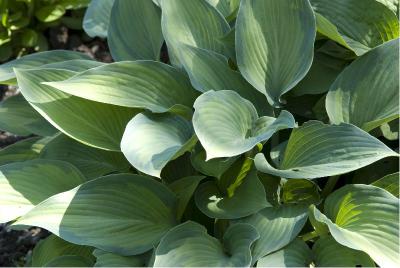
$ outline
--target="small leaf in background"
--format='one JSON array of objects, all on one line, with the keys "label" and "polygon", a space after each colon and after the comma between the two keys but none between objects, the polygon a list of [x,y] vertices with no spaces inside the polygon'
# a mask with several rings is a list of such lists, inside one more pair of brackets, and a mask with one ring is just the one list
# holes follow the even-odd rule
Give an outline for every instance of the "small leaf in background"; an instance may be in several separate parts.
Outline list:
[{"label": "small leaf in background", "polygon": [[335,241],[334,237],[327,235],[319,238],[313,246],[312,250],[314,257],[314,262],[317,267],[375,267],[374,261],[365,253],[361,251],[355,250],[342,245]]},{"label": "small leaf in background", "polygon": [[194,135],[193,128],[189,121],[180,116],[168,114],[157,115],[148,113],[140,113],[133,118],[127,125],[121,143],[121,150],[130,163],[138,170],[149,175],[160,178],[161,172],[168,162],[182,155],[193,147],[197,141]]},{"label": "small leaf in background", "polygon": [[328,125],[318,121],[308,121],[300,127],[293,130],[285,150],[284,158],[278,169],[271,166],[266,159],[264,155],[260,153],[255,156],[255,165],[259,171],[286,178],[306,178],[310,179],[335,175],[346,173],[366,166],[386,157],[398,157],[397,153],[393,151],[382,142],[360,129],[350,124]]},{"label": "small leaf in background", "polygon": [[399,23],[397,17],[389,8],[375,0],[365,0],[361,1],[357,0],[310,0],[317,17],[317,27],[319,32],[327,37],[352,50],[359,56],[365,53],[369,50],[383,43],[399,37]]},{"label": "small leaf in background", "polygon": [[257,263],[257,267],[309,267],[312,260],[312,254],[311,250],[305,242],[300,239],[295,239],[289,244],[280,250],[279,250],[259,259]]},{"label": "small leaf in background", "polygon": [[112,56],[115,61],[130,60],[159,60],[161,47],[163,43],[163,36],[161,30],[161,11],[152,1],[146,0],[115,0],[111,10],[110,19],[107,37],[110,50]]},{"label": "small leaf in background", "polygon": [[44,137],[46,138],[38,137],[33,137],[23,140],[19,141],[15,143],[5,147],[0,150],[0,166],[10,163],[23,161],[35,159],[39,157],[40,153],[45,145],[51,140],[51,137]]},{"label": "small leaf in background", "polygon": [[34,110],[21,94],[17,94],[19,95],[9,97],[9,98],[1,102],[0,103],[0,130],[7,131],[14,134],[23,136],[27,136],[33,134],[44,136],[49,136],[54,135],[57,131],[54,127],[41,116],[38,112]]},{"label": "small leaf in background", "polygon": [[48,264],[55,259],[62,256],[69,255],[85,257],[90,261],[93,261],[94,259],[92,255],[93,248],[85,246],[76,245],[63,240],[55,235],[51,235],[45,239],[40,241],[35,247],[32,253],[32,266],[35,267],[49,266]]},{"label": "small leaf in background", "polygon": [[215,238],[208,235],[205,228],[197,223],[188,221],[178,226],[169,231],[156,248],[154,267],[176,267],[181,266],[186,267],[190,266],[199,267],[209,267],[213,266],[228,267],[236,266],[241,267],[250,266],[251,262],[251,246],[259,237],[257,232],[250,224],[236,224],[229,227],[225,233],[223,239],[223,244]]},{"label": "small leaf in background", "polygon": [[282,196],[281,197],[282,202],[288,204],[317,204],[320,200],[320,196],[319,192],[320,190],[317,184],[312,181],[305,179],[294,179],[288,180],[283,184],[281,191]]},{"label": "small leaf in background", "polygon": [[83,21],[83,28],[90,37],[94,37],[98,36],[102,38],[108,37],[107,36],[109,25],[109,21],[112,7],[114,3],[114,0],[92,0],[89,5],[85,13]]},{"label": "small leaf in background", "polygon": [[51,22],[56,20],[60,18],[65,14],[66,10],[62,5],[45,5],[43,6],[35,12],[35,15],[39,21],[46,22]]},{"label": "small leaf in background", "polygon": [[229,90],[222,90],[218,91],[209,91],[203,94],[196,100],[194,105],[195,111],[193,118],[193,123],[196,134],[207,153],[207,160],[219,157],[229,157],[238,155],[246,152],[250,150],[259,143],[266,141],[276,132],[282,129],[293,128],[295,124],[293,116],[288,111],[282,111],[278,118],[270,117],[266,116],[258,117],[257,112],[251,102],[241,97],[236,92]]},{"label": "small leaf in background", "polygon": [[266,208],[251,216],[234,221],[234,223],[246,223],[254,226],[260,235],[260,239],[256,241],[252,250],[252,262],[253,264],[262,257],[280,249],[289,244],[300,232],[307,220],[307,207],[298,205],[281,205],[283,206]]},{"label": "small leaf in background", "polygon": [[338,77],[332,85],[326,98],[326,108],[331,122],[337,124],[341,122],[351,123],[367,131],[369,131],[381,125],[399,117],[399,79],[398,75],[399,71],[399,59],[398,55],[399,45],[399,39],[395,39],[373,49],[357,59],[346,68]]},{"label": "small leaf in background", "polygon": [[380,267],[395,267],[399,265],[399,225],[398,221],[399,217],[399,199],[385,190],[374,186],[358,184],[352,184],[350,185],[345,185],[327,197],[324,206],[324,214],[315,209],[314,213],[316,220],[327,225],[334,239],[344,246],[363,251],[369,255]]},{"label": "small leaf in background", "polygon": [[110,252],[122,255],[132,255],[144,253],[153,247],[169,229],[176,225],[176,217],[175,213],[176,199],[173,193],[165,186],[149,177],[127,174],[121,174],[102,177],[85,183],[69,191],[55,195],[47,199],[15,222],[12,226],[38,226],[48,230],[65,240],[76,244],[92,246]]},{"label": "small leaf in background", "polygon": [[119,172],[128,171],[130,166],[121,152],[113,152],[102,150],[87,146],[74,140],[63,134],[59,134],[44,146],[40,154],[40,158],[45,159],[52,159],[61,160],[72,164],[79,169],[86,178],[91,179],[104,175],[119,171]]},{"label": "small leaf in background", "polygon": [[264,188],[257,175],[255,170],[249,172],[247,176],[243,180],[243,181],[236,189],[232,196],[229,196],[225,189],[220,190],[217,183],[214,181],[207,181],[199,186],[195,194],[195,199],[197,207],[206,215],[211,218],[226,219],[238,219],[255,213],[266,207],[271,207],[266,198],[266,194]]},{"label": "small leaf in background", "polygon": [[276,107],[280,107],[282,101],[281,96],[293,88],[307,73],[311,65],[313,57],[313,50],[315,35],[315,20],[313,12],[308,1],[296,0],[265,0],[261,1],[249,0],[241,2],[236,23],[236,52],[239,69],[246,80],[267,97],[269,103]]},{"label": "small leaf in background", "polygon": [[[173,65],[181,66],[181,62],[180,58],[188,56],[180,50],[181,45],[184,44],[216,52],[220,54],[227,55],[225,45],[218,40],[231,30],[229,25],[222,15],[215,8],[205,1],[189,0],[162,0],[161,6],[162,12],[162,30],[168,49],[170,59]],[[186,62],[186,59],[181,60]]]},{"label": "small leaf in background", "polygon": [[60,161],[54,160],[35,159],[35,160],[7,164],[0,167],[0,222],[5,223],[25,214],[42,201],[51,196],[71,189],[84,182],[85,178],[75,167],[68,163]]}]

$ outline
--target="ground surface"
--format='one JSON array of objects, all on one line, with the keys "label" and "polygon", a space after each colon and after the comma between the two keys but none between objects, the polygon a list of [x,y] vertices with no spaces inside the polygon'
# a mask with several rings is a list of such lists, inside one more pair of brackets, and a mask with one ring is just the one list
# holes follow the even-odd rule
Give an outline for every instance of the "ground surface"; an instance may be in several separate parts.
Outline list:
[{"label": "ground surface", "polygon": [[[15,231],[11,230],[4,224],[0,224],[0,267],[19,266],[24,266],[26,262],[29,258],[33,248],[39,240],[48,236],[48,232],[39,228],[32,228],[28,230],[20,231]],[[99,39],[91,39],[86,36],[80,31],[72,31],[63,26],[49,29],[46,33],[49,39],[50,49],[63,49],[83,52],[100,61],[107,62],[112,61],[106,42]],[[0,131],[0,149],[17,141],[26,138],[13,135],[13,134]],[[0,101],[13,95],[18,94],[17,88],[11,88],[0,85]]]}]

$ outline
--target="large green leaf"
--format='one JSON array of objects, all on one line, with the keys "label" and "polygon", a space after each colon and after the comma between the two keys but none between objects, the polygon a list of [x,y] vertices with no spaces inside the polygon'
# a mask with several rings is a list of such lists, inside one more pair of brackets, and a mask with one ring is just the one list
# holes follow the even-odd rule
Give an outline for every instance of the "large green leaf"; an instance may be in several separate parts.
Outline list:
[{"label": "large green leaf", "polygon": [[208,181],[200,185],[195,194],[195,199],[197,207],[206,215],[211,218],[226,219],[235,219],[251,215],[266,207],[271,207],[271,206],[266,199],[266,194],[263,185],[260,181],[255,170],[253,170],[244,178],[242,183],[237,187],[234,193],[231,197],[225,192],[220,190],[217,183],[214,181]]},{"label": "large green leaf", "polygon": [[316,28],[314,15],[310,3],[302,0],[265,0],[261,1],[251,0],[241,2],[236,23],[236,50],[238,66],[243,75],[255,88],[266,96],[270,104],[274,106],[279,107],[282,101],[281,96],[293,88],[307,73],[311,65],[313,57],[313,50]]},{"label": "large green leaf", "polygon": [[342,174],[364,167],[386,157],[395,156],[399,155],[377,139],[360,129],[350,124],[328,125],[318,121],[309,121],[298,128],[294,129],[290,137],[285,151],[284,158],[278,169],[270,165],[263,154],[260,153],[255,156],[255,165],[259,171],[286,178],[309,178],[309,179]]},{"label": "large green leaf", "polygon": [[216,8],[217,8],[220,13],[225,17],[228,17],[238,9],[240,2],[240,0],[207,0],[208,2]]},{"label": "large green leaf", "polygon": [[18,135],[22,136],[26,136],[32,134],[43,136],[50,136],[56,133],[57,130],[50,125],[39,113],[34,110],[24,98],[20,93],[7,99],[1,102],[0,103],[0,129]]},{"label": "large green leaf", "polygon": [[383,43],[399,36],[399,23],[395,14],[384,5],[375,0],[311,0],[311,3],[317,15],[317,25],[318,31],[322,34],[344,46],[352,50],[359,56],[371,49]]},{"label": "large green leaf", "polygon": [[40,241],[35,247],[32,253],[32,267],[42,267],[54,259],[61,256],[70,255],[80,256],[88,258],[93,260],[92,252],[93,248],[85,246],[76,245],[63,240],[58,237],[54,235],[51,235],[45,239]]},{"label": "large green leaf", "polygon": [[260,115],[272,115],[272,107],[268,105],[266,97],[255,89],[243,78],[239,72],[232,70],[229,66],[228,60],[222,55],[215,52],[187,45],[180,45],[180,53],[184,53],[186,57],[180,57],[182,63],[190,78],[192,84],[198,91],[205,92],[211,90],[231,90],[235,91],[245,98],[253,103]]},{"label": "large green leaf", "polygon": [[180,156],[193,147],[198,140],[194,135],[193,127],[189,121],[178,115],[166,114],[160,114],[140,113],[133,118],[127,125],[121,143],[121,150],[130,163],[138,170],[147,174],[160,178],[161,172],[168,162]]},{"label": "large green leaf", "polygon": [[19,59],[14,60],[1,65],[0,66],[0,83],[9,84],[16,84],[15,76],[13,68],[27,69],[41,66],[46,64],[51,63],[69,60],[76,59],[91,59],[85,54],[72,51],[60,50],[51,50],[53,51],[40,52],[25,56]]},{"label": "large green leaf", "polygon": [[169,229],[176,224],[175,210],[176,206],[176,199],[173,193],[165,186],[149,177],[127,174],[119,174],[102,177],[83,184],[69,191],[52,196],[41,203],[13,224],[19,226],[38,226],[46,229],[65,240],[76,244],[93,246],[106,251],[123,255],[132,255],[144,253],[153,247]]},{"label": "large green leaf", "polygon": [[29,138],[15,143],[8,146],[0,150],[0,166],[10,163],[15,162],[24,161],[33,159],[38,158],[40,153],[43,148],[51,138],[49,137],[44,138],[38,137],[32,137],[34,138]]},{"label": "large green leaf", "polygon": [[373,261],[366,253],[349,248],[337,243],[333,237],[329,235],[319,238],[313,246],[314,263],[318,267],[376,267]]},{"label": "large green leaf", "polygon": [[162,31],[168,47],[169,55],[171,62],[176,65],[180,65],[181,60],[185,61],[186,54],[180,50],[180,46],[183,44],[214,51],[221,54],[227,54],[226,49],[223,43],[218,40],[231,30],[229,25],[222,15],[212,6],[207,1],[189,0],[163,0],[161,4],[162,12]]},{"label": "large green leaf", "polygon": [[255,227],[260,235],[260,239],[256,241],[252,250],[252,262],[253,264],[262,257],[280,249],[289,244],[299,233],[307,221],[307,206],[291,205],[289,206],[283,205],[278,207],[265,208],[257,213],[246,218],[236,220],[235,222],[247,223]]},{"label": "large green leaf", "polygon": [[178,226],[169,231],[163,238],[157,248],[155,254],[155,267],[229,267],[237,266],[242,267],[251,266],[251,252],[250,248],[254,242],[259,237],[256,230],[251,226],[247,224],[236,224],[228,228],[224,235],[222,244],[215,238],[208,235],[205,227],[194,222],[189,221]]},{"label": "large green leaf", "polygon": [[188,108],[182,106],[191,107],[197,95],[196,91],[191,87],[189,80],[184,74],[177,69],[163,63],[151,61],[139,61],[131,62],[127,61],[114,63],[88,70],[63,81],[44,83],[69,94],[94,101],[126,107],[143,108],[159,113],[165,112],[169,110],[187,110]]},{"label": "large green leaf", "polygon": [[146,263],[145,259],[142,255],[128,256],[123,256],[111,253],[97,249],[93,250],[93,254],[96,258],[96,262],[94,266],[95,267],[144,267]]},{"label": "large green leaf", "polygon": [[128,122],[138,111],[134,109],[116,106],[87,100],[64,93],[42,83],[42,82],[57,81],[66,79],[77,73],[71,71],[55,69],[40,69],[20,70],[16,70],[18,84],[23,95],[37,111],[49,121],[54,126],[69,136],[81,142],[91,146],[103,149],[116,151],[120,151],[120,141],[125,127]]},{"label": "large green leaf", "polygon": [[103,38],[107,37],[109,25],[110,16],[112,7],[114,3],[114,0],[92,0],[89,5],[85,13],[83,20],[83,29],[89,36],[94,37],[98,36]]},{"label": "large green leaf", "polygon": [[108,33],[108,43],[112,57],[115,61],[144,59],[155,60],[159,59],[161,47],[163,43],[163,37],[161,31],[161,15],[160,10],[152,1],[146,0],[116,0],[111,11]]},{"label": "large green leaf", "polygon": [[380,267],[396,267],[400,265],[399,244],[399,199],[385,190],[371,185],[355,184],[351,184],[343,187],[328,196],[325,202],[324,209],[325,215],[315,208],[314,213],[315,218],[318,222],[326,224],[335,240],[344,246],[357,250],[365,251]]},{"label": "large green leaf", "polygon": [[296,125],[293,116],[286,111],[282,111],[278,118],[268,117],[269,116],[258,117],[257,112],[252,103],[242,97],[234,91],[226,90],[210,91],[202,94],[194,103],[195,112],[193,118],[193,123],[196,134],[207,153],[207,160],[214,158],[235,156],[241,154],[250,150],[259,143],[267,140],[276,132],[282,129],[292,128]]},{"label": "large green leaf", "polygon": [[326,98],[326,108],[331,122],[337,124],[341,122],[351,123],[367,131],[369,131],[381,125],[399,117],[399,46],[399,39],[395,39],[373,49],[356,60],[341,73],[332,85]]},{"label": "large green leaf", "polygon": [[312,260],[312,253],[310,249],[305,242],[300,239],[296,239],[292,241],[292,242],[282,249],[272,253],[258,260],[257,267],[309,267]]},{"label": "large green leaf", "polygon": [[114,172],[119,171],[126,171],[129,169],[130,165],[125,159],[122,153],[118,152],[112,152],[89,147],[72,139],[65,135],[59,134],[49,142],[46,145],[41,152],[40,157],[46,159],[55,159],[65,161],[71,163],[81,171],[83,175],[89,179],[94,178]]},{"label": "large green leaf", "polygon": [[399,198],[399,179],[400,173],[398,172],[391,174],[385,176],[378,180],[373,182],[372,185],[382,188],[386,190],[395,196]]},{"label": "large green leaf", "polygon": [[68,163],[55,160],[47,160],[37,159],[21,162],[7,164],[0,167],[0,222],[4,223],[23,215],[29,211],[35,206],[47,198],[58,193],[69,190],[85,181],[84,177],[75,167]]}]

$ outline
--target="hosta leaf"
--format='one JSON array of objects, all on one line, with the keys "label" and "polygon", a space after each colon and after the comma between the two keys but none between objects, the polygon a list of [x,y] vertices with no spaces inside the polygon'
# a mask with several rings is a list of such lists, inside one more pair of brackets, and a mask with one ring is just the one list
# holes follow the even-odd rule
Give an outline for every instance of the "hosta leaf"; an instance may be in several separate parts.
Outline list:
[{"label": "hosta leaf", "polygon": [[184,212],[197,187],[201,180],[205,178],[205,176],[188,176],[175,181],[171,183],[168,187],[176,194],[178,202],[177,209],[178,219],[181,219]]},{"label": "hosta leaf", "polygon": [[257,267],[309,267],[312,260],[312,254],[310,249],[305,242],[300,239],[295,239],[288,245],[282,249],[278,251],[272,253],[258,260]]},{"label": "hosta leaf", "polygon": [[56,133],[58,131],[48,123],[39,113],[34,110],[24,98],[20,93],[7,99],[1,102],[0,103],[0,129],[17,135],[26,136],[32,134],[43,136],[50,136]]},{"label": "hosta leaf", "polygon": [[253,170],[244,178],[242,183],[237,187],[232,197],[230,197],[220,189],[215,181],[208,181],[200,185],[195,194],[195,199],[197,207],[206,215],[211,218],[226,219],[235,219],[251,215],[266,207],[271,206],[266,199],[266,194],[263,185],[260,181],[255,170]]},{"label": "hosta leaf", "polygon": [[228,60],[222,55],[209,50],[207,50],[186,45],[181,45],[179,52],[185,54],[185,57],[180,57],[182,63],[190,78],[192,84],[198,91],[205,92],[211,90],[231,90],[235,91],[245,98],[253,103],[260,115],[272,115],[272,107],[268,104],[265,96],[256,90],[242,77],[240,73],[231,69],[228,64]]},{"label": "hosta leaf", "polygon": [[56,258],[61,256],[70,255],[80,256],[88,258],[89,260],[93,259],[92,252],[93,248],[85,246],[76,245],[63,240],[58,237],[54,235],[51,235],[45,239],[40,241],[35,247],[32,254],[32,267],[40,267],[44,266],[51,261]]},{"label": "hosta leaf", "polygon": [[320,200],[319,188],[317,184],[312,181],[305,179],[294,179],[292,180],[287,180],[283,185],[281,191],[282,196],[281,197],[282,202],[288,204],[292,203],[293,204],[301,203],[302,204],[314,204],[319,202]]},{"label": "hosta leaf", "polygon": [[16,84],[15,76],[13,68],[25,69],[38,67],[50,63],[75,59],[91,59],[85,54],[72,51],[60,50],[51,50],[53,51],[48,51],[36,53],[22,57],[22,58],[11,61],[4,64],[0,65],[0,83],[7,84]]},{"label": "hosta leaf", "polygon": [[75,72],[82,72],[92,68],[98,67],[104,65],[106,65],[106,63],[96,61],[92,60],[80,59],[73,59],[71,60],[61,61],[45,64],[40,66],[40,68],[63,69]]},{"label": "hosta leaf", "polygon": [[45,81],[57,81],[66,79],[77,73],[71,71],[55,69],[31,69],[29,70],[16,70],[17,76],[18,84],[22,93],[32,106],[54,126],[69,136],[81,142],[91,146],[103,149],[116,151],[120,151],[120,141],[126,124],[137,112],[137,110],[87,100],[64,93],[41,83]]},{"label": "hosta leaf", "polygon": [[121,143],[121,150],[130,163],[138,170],[147,174],[160,178],[162,168],[170,161],[180,156],[194,146],[197,141],[195,137],[191,123],[182,117],[175,115],[168,114],[156,115],[148,113],[140,113],[133,118],[127,125]]},{"label": "hosta leaf", "polygon": [[98,36],[103,38],[107,37],[107,34],[109,26],[109,21],[112,7],[114,3],[114,0],[92,0],[89,5],[85,13],[83,21],[83,29],[90,37],[94,37]]},{"label": "hosta leaf", "polygon": [[0,167],[0,222],[4,223],[23,215],[45,199],[55,194],[69,190],[85,181],[83,175],[74,167],[68,163],[60,161],[36,159],[36,160],[7,164]]},{"label": "hosta leaf", "polygon": [[71,163],[81,171],[84,176],[90,179],[94,178],[114,172],[119,171],[126,171],[129,169],[130,165],[125,159],[122,153],[106,151],[87,146],[74,140],[63,134],[59,134],[46,145],[41,152],[40,157],[46,159],[55,159],[65,161]]},{"label": "hosta leaf", "polygon": [[250,150],[259,143],[267,140],[276,132],[282,129],[292,128],[296,125],[293,116],[286,111],[282,111],[278,118],[268,117],[269,116],[258,117],[257,112],[252,103],[245,99],[235,92],[228,90],[221,90],[219,91],[209,91],[203,94],[196,100],[194,105],[195,111],[193,118],[193,123],[196,134],[207,153],[207,160],[214,158],[235,156],[241,154]]},{"label": "hosta leaf", "polygon": [[395,173],[387,175],[380,179],[371,183],[373,185],[382,188],[386,190],[395,196],[399,198],[399,172],[398,172],[396,173]]},{"label": "hosta leaf", "polygon": [[26,139],[15,143],[4,148],[0,150],[0,166],[10,163],[15,162],[24,161],[33,159],[38,158],[40,153],[43,148],[51,138],[49,137],[44,138],[38,137],[34,137],[32,138]]},{"label": "hosta leaf", "polygon": [[317,15],[317,23],[318,31],[322,34],[344,46],[351,49],[359,56],[371,49],[383,43],[399,36],[399,23],[395,14],[384,5],[375,0],[367,0],[363,1],[353,0],[311,0],[311,3]]},{"label": "hosta leaf", "polygon": [[239,69],[248,82],[267,97],[269,103],[274,106],[280,106],[282,101],[281,96],[295,86],[307,73],[311,65],[313,57],[313,50],[316,28],[314,15],[311,7],[308,1],[298,0],[267,0],[259,1],[251,0],[249,1],[242,1],[239,10],[236,23],[236,54]]},{"label": "hosta leaf", "polygon": [[210,4],[216,8],[224,17],[228,17],[238,9],[240,2],[240,0],[207,0]]},{"label": "hosta leaf", "polygon": [[398,15],[399,1],[400,0],[375,0],[385,5],[396,14]]},{"label": "hosta leaf", "polygon": [[92,267],[94,263],[87,258],[81,256],[71,255],[64,255],[66,256],[61,256],[54,259],[45,265],[43,266],[46,267]]},{"label": "hosta leaf", "polygon": [[365,253],[361,251],[355,250],[342,245],[336,242],[332,236],[328,235],[319,238],[313,246],[314,263],[318,267],[375,267],[373,260]]},{"label": "hosta leaf", "polygon": [[198,144],[192,152],[191,157],[191,162],[194,168],[203,174],[220,179],[224,172],[228,170],[231,165],[237,160],[237,157],[223,158],[217,158],[206,161],[206,153],[204,149]]},{"label": "hosta leaf", "polygon": [[161,31],[161,15],[160,10],[152,1],[146,0],[116,0],[111,11],[108,33],[108,43],[112,57],[115,61],[128,60],[137,60],[142,59],[157,60],[159,59],[161,47],[163,43],[163,37]]},{"label": "hosta leaf", "polygon": [[176,224],[175,205],[176,200],[174,194],[166,187],[160,183],[148,177],[126,174],[104,176],[83,184],[69,191],[52,196],[41,203],[17,221],[13,225],[27,225],[38,226],[46,229],[65,240],[76,244],[93,246],[106,251],[123,255],[130,255],[141,254],[152,248],[168,230]]},{"label": "hosta leaf", "polygon": [[142,255],[128,256],[123,256],[111,253],[97,249],[93,250],[93,254],[96,258],[96,262],[94,266],[95,267],[142,267],[146,264],[145,260]]},{"label": "hosta leaf", "polygon": [[305,77],[294,87],[292,93],[297,96],[308,94],[319,94],[327,92],[332,84],[336,78],[341,72],[345,66],[345,61],[331,57],[327,55],[320,53],[315,53],[312,65],[309,71]]},{"label": "hosta leaf", "polygon": [[315,208],[314,213],[316,220],[327,225],[334,239],[344,246],[363,251],[369,255],[380,267],[394,267],[399,266],[399,225],[398,221],[399,217],[399,199],[388,192],[375,186],[359,184],[351,184],[343,187],[328,196],[325,202],[324,209],[324,215]]},{"label": "hosta leaf", "polygon": [[155,267],[211,267],[215,266],[220,267],[231,267],[236,266],[243,267],[251,265],[251,254],[250,247],[259,237],[256,230],[251,226],[247,224],[236,224],[228,228],[224,235],[222,244],[215,238],[208,235],[205,227],[194,222],[189,221],[178,226],[169,231],[163,238],[157,248],[155,254]]},{"label": "hosta leaf", "polygon": [[307,221],[307,207],[298,205],[283,205],[278,207],[265,208],[257,213],[246,218],[236,220],[235,222],[247,223],[255,227],[260,235],[260,239],[256,241],[252,250],[252,257],[253,255],[252,263],[254,263],[262,257],[280,249],[289,244],[299,233]]},{"label": "hosta leaf", "polygon": [[286,178],[318,178],[346,173],[366,166],[386,157],[395,156],[399,155],[377,139],[353,125],[343,123],[339,125],[327,125],[317,121],[308,121],[299,128],[294,129],[290,137],[285,151],[284,158],[278,169],[272,167],[261,153],[257,154],[255,158],[255,165],[259,171]]},{"label": "hosta leaf", "polygon": [[186,58],[186,53],[180,53],[180,46],[183,44],[214,51],[221,54],[225,54],[225,45],[218,40],[231,30],[229,25],[222,15],[212,6],[207,1],[189,0],[162,0],[161,9],[162,7],[162,30],[168,49],[171,62],[175,65],[180,65],[180,58]]},{"label": "hosta leaf", "polygon": [[371,130],[398,117],[399,117],[399,60],[398,56],[399,44],[399,39],[396,39],[379,46],[373,49],[356,60],[341,73],[332,85],[326,98],[326,108],[331,122],[336,124],[342,122],[351,123],[367,131]]},{"label": "hosta leaf", "polygon": [[191,107],[197,95],[191,86],[189,81],[185,75],[175,68],[159,62],[147,61],[136,61],[134,62],[120,62],[114,63],[88,70],[63,81],[46,83],[46,84],[70,94],[83,98],[99,102],[117,105],[127,107],[144,108],[158,113],[165,112],[169,110],[178,110],[185,109],[182,105]]}]

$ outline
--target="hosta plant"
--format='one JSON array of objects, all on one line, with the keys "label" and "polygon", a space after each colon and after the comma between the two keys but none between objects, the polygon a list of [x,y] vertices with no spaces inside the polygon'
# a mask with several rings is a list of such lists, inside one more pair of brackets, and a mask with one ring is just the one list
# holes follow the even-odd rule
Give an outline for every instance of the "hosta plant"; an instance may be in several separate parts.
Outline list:
[{"label": "hosta plant", "polygon": [[17,85],[21,94],[3,101],[0,108],[0,128],[21,135],[36,134],[0,151],[0,221],[15,229],[40,226],[53,234],[38,244],[32,253],[31,266],[370,266],[399,267],[399,186],[398,182],[399,56],[399,27],[396,0],[126,0],[92,0],[86,13],[83,26],[90,36],[106,37],[115,63],[106,64],[92,60],[77,52],[53,51],[33,54],[0,66],[1,83]]}]

